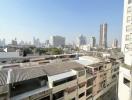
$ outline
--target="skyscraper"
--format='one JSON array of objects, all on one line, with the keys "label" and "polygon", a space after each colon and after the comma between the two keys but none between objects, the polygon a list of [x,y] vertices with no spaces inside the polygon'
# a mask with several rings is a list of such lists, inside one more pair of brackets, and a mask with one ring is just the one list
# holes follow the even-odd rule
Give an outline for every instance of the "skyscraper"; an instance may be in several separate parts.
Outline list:
[{"label": "skyscraper", "polygon": [[118,40],[116,39],[114,39],[112,43],[112,48],[118,48]]},{"label": "skyscraper", "polygon": [[124,0],[124,10],[123,23],[122,38],[122,51],[125,56],[124,61],[124,63],[120,66],[119,81],[119,87],[118,94],[119,100],[132,100],[132,0]]},{"label": "skyscraper", "polygon": [[0,39],[0,47],[3,46],[1,47],[5,46],[5,39],[1,40],[3,39]]},{"label": "skyscraper", "polygon": [[107,48],[107,23],[103,24],[101,24],[100,27],[100,36],[99,43],[99,47],[104,49]]},{"label": "skyscraper", "polygon": [[77,46],[79,47],[83,45],[86,45],[87,43],[86,37],[82,35],[80,35],[77,39]]},{"label": "skyscraper", "polygon": [[91,37],[87,37],[87,44],[91,46],[89,47],[95,47],[96,43],[96,38],[92,36]]},{"label": "skyscraper", "polygon": [[50,45],[54,47],[64,47],[65,45],[65,37],[59,36],[51,36],[50,39]]}]

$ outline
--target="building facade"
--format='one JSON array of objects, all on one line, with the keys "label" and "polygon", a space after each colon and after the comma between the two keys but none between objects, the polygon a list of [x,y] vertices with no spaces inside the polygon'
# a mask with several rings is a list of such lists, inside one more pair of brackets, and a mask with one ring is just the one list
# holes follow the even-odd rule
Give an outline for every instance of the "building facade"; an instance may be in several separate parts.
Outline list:
[{"label": "building facade", "polygon": [[99,47],[104,49],[107,48],[107,23],[103,24],[101,24],[100,27],[100,34],[99,43]]},{"label": "building facade", "polygon": [[61,61],[54,61],[50,64],[48,60],[41,59],[31,60],[31,62],[23,63],[8,64],[0,65],[0,100],[5,100],[9,99],[14,100],[107,100],[114,100],[116,97],[116,87],[118,75],[118,70],[119,66],[117,62],[115,60],[111,61],[106,61],[102,62],[97,58],[89,57],[85,56],[78,59],[80,60],[69,60],[61,59]]},{"label": "building facade", "polygon": [[122,37],[122,49],[121,49],[125,57],[124,58],[124,62],[120,67],[119,82],[119,91],[118,89],[119,93],[118,94],[119,100],[131,100],[132,98],[132,33],[131,35],[132,31],[132,23],[131,25],[132,21],[132,0],[124,0],[124,9],[123,22]]}]

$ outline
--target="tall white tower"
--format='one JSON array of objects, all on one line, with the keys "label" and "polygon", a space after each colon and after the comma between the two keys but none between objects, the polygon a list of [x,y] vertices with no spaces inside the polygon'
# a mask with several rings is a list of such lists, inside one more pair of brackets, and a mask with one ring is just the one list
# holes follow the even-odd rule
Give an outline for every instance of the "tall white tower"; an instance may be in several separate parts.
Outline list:
[{"label": "tall white tower", "polygon": [[118,94],[119,100],[132,100],[132,0],[124,0],[124,8],[123,23],[122,38],[122,51],[125,57],[124,62],[120,67],[119,79],[119,83]]}]

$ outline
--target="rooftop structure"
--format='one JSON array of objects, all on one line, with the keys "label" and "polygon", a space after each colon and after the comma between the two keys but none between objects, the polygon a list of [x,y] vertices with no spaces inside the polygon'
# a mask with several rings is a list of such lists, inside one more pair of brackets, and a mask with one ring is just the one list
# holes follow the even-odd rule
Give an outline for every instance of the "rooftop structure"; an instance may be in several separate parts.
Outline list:
[{"label": "rooftop structure", "polygon": [[[91,99],[95,100],[99,98],[103,98],[101,96],[106,94],[108,90],[110,90],[111,87],[116,86],[116,80],[114,79],[118,78],[113,76],[114,75],[118,75],[118,62],[117,64],[113,62],[108,62],[104,61],[103,64],[99,58],[90,57],[86,56],[82,57],[79,58],[79,60],[72,60],[54,59],[53,61],[42,58],[36,58],[29,60],[30,62],[23,63],[5,64],[1,65],[0,78],[0,89],[1,87],[0,94],[1,94],[0,99],[2,98],[6,99],[9,98],[12,100],[22,100],[20,99],[26,100],[26,99],[30,100],[34,99],[41,100],[41,99],[48,100],[57,100],[64,99],[62,100],[77,99],[82,100]],[[98,82],[103,82],[103,81],[102,77],[104,77],[104,76],[101,77],[99,76],[104,74],[108,77],[103,78],[108,81],[104,82],[105,86],[105,87],[100,86]],[[113,70],[113,72],[112,72],[108,70]],[[93,86],[96,85],[96,87]],[[109,77],[108,79],[106,78]]]}]

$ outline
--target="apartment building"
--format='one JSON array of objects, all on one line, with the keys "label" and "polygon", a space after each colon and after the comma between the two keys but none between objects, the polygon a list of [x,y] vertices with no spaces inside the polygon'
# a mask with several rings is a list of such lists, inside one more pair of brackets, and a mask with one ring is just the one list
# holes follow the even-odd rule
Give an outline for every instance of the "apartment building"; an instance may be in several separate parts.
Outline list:
[{"label": "apartment building", "polygon": [[0,80],[1,84],[0,85],[1,89],[0,94],[1,92],[0,100],[8,100],[6,99],[13,100],[42,100],[40,99],[49,100],[51,98],[52,90],[48,85],[48,78],[46,74],[41,66],[36,66],[32,65],[32,67],[27,63],[28,64],[23,64],[23,66],[19,64],[4,65],[2,66],[2,70],[0,72]]},{"label": "apartment building", "polygon": [[119,80],[119,91],[118,89],[119,93],[118,94],[119,100],[132,100],[132,72],[131,74],[132,70],[132,23],[131,25],[132,21],[132,0],[124,0],[124,9],[123,22],[122,37],[122,51],[125,57],[124,58],[124,63],[122,63],[120,67]]},{"label": "apartment building", "polygon": [[[118,73],[118,64],[115,60],[102,62],[101,61],[100,59],[92,57],[88,57],[84,56],[86,57],[80,57],[80,59],[78,60],[65,60],[48,62],[48,60],[41,59],[37,60],[38,59],[31,60],[31,62],[24,63],[20,63],[1,65],[0,70],[1,68],[0,75],[1,75],[0,80],[0,100],[10,99],[11,100],[101,100],[105,100],[103,95],[104,95],[114,86],[116,86],[117,79]],[[109,93],[110,95],[113,91]]]},{"label": "apartment building", "polygon": [[[86,95],[87,100],[106,100],[106,99],[108,100],[117,99],[118,80],[119,68],[119,63],[114,60],[116,59],[112,59],[112,58],[106,61],[101,62],[101,60],[97,58],[90,57],[86,57],[87,56],[83,57],[80,57],[81,61],[80,63],[85,65],[86,72],[87,74],[91,74],[92,78],[87,80],[87,84],[92,84],[91,87],[90,87],[86,90],[87,92],[87,97]],[[113,88],[112,92],[107,93]],[[113,96],[108,96],[106,95],[111,95]],[[93,61],[94,58],[94,63]]]}]

